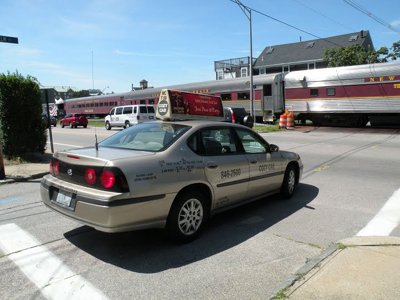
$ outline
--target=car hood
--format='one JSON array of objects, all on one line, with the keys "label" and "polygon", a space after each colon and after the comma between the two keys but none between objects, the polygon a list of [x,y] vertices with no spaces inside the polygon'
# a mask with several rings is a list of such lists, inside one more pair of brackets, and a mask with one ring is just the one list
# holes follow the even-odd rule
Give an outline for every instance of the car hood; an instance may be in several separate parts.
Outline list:
[{"label": "car hood", "polygon": [[90,147],[86,148],[82,148],[69,150],[55,153],[54,157],[65,162],[73,164],[88,165],[103,166],[107,164],[108,162],[126,159],[142,158],[146,156],[153,156],[156,154],[153,152],[143,151],[123,149],[112,148],[104,147],[99,147],[97,151],[94,147]]}]

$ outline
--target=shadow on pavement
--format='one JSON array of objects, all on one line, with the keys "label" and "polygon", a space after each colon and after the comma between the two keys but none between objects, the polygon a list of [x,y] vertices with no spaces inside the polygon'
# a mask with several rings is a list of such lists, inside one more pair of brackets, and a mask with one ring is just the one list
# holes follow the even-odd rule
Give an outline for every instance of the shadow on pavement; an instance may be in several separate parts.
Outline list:
[{"label": "shadow on pavement", "polygon": [[201,236],[196,240],[188,244],[174,244],[167,239],[162,230],[148,230],[109,234],[97,231],[87,226],[80,227],[64,234],[65,238],[77,247],[95,257],[103,261],[127,270],[143,273],[157,273],[173,268],[178,268],[223,252],[244,242],[305,207],[313,209],[307,205],[319,194],[319,189],[314,186],[306,184],[299,184],[296,194],[289,200],[284,200],[278,195],[266,198],[214,216]]}]

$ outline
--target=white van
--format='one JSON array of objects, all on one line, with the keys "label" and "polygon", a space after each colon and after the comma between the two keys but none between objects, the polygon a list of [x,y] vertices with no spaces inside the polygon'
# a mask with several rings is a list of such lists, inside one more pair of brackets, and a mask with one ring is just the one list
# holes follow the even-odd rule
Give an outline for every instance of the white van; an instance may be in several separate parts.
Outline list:
[{"label": "white van", "polygon": [[122,106],[114,107],[110,112],[105,118],[105,127],[108,131],[113,127],[121,127],[126,128],[132,125],[143,122],[151,121],[155,120],[155,110],[153,105],[126,105]]}]

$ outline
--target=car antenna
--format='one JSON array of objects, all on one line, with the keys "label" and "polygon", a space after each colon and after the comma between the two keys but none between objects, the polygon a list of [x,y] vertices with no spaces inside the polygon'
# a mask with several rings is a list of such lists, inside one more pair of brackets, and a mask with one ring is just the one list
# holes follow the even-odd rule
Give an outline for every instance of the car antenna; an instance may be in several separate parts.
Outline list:
[{"label": "car antenna", "polygon": [[97,153],[98,151],[98,147],[97,132],[97,128],[95,125],[95,147]]}]

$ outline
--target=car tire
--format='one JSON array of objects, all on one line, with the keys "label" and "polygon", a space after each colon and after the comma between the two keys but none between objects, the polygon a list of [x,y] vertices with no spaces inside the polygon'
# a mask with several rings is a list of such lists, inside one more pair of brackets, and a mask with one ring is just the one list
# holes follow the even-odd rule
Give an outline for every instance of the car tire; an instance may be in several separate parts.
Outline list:
[{"label": "car tire", "polygon": [[75,128],[74,127],[71,121],[69,124],[70,129],[71,128]]},{"label": "car tire", "polygon": [[289,164],[286,169],[283,181],[280,192],[283,197],[287,199],[291,198],[293,195],[295,191],[298,180],[297,179],[297,174],[295,166],[293,164]]},{"label": "car tire", "polygon": [[64,123],[61,122],[61,127],[64,128],[65,127]]},{"label": "car tire", "polygon": [[129,121],[125,121],[125,125],[124,128],[129,128],[131,125]]},{"label": "car tire", "polygon": [[109,122],[107,121],[105,124],[106,131],[107,130],[111,130],[111,126]]},{"label": "car tire", "polygon": [[83,125],[84,128],[87,128],[87,125]]},{"label": "car tire", "polygon": [[202,193],[193,191],[181,195],[176,199],[171,208],[167,221],[166,229],[169,237],[175,241],[184,243],[192,241],[198,237],[204,227],[209,215],[204,195]]}]

